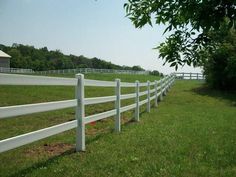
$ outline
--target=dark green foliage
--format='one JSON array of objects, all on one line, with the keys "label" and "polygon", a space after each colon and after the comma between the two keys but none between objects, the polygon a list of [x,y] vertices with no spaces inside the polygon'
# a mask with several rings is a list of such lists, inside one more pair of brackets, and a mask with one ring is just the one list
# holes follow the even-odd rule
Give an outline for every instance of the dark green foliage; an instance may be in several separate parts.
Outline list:
[{"label": "dark green foliage", "polygon": [[222,30],[217,33],[213,33],[210,35],[214,35],[216,45],[215,43],[216,48],[211,48],[206,51],[202,57],[206,57],[207,55],[207,59],[205,62],[204,66],[204,70],[206,77],[207,82],[213,87],[221,89],[234,90],[236,90],[236,33],[233,29],[229,32],[224,32],[226,31]]},{"label": "dark green foliage", "polygon": [[174,0],[162,0],[158,1],[154,0],[129,0],[124,6],[128,16],[134,24],[136,28],[140,28],[147,24],[152,25],[153,22],[157,24],[163,24],[168,25],[163,33],[171,32],[164,43],[162,43],[155,49],[159,49],[159,57],[165,60],[164,64],[168,63],[177,70],[179,65],[184,66],[182,65],[204,66],[205,73],[207,81],[210,85],[216,88],[227,89],[236,89],[236,47],[235,42],[236,40],[235,33],[232,37],[232,31],[236,29],[236,0],[227,0],[223,1],[219,0],[207,0],[209,1],[191,0],[182,1]]},{"label": "dark green foliage", "polygon": [[199,60],[199,53],[203,47],[207,46],[211,38],[207,35],[209,31],[218,31],[221,25],[227,18],[227,28],[236,28],[236,0],[210,0],[206,1],[196,0],[187,0],[183,1],[175,0],[162,0],[158,1],[154,0],[129,0],[124,6],[128,16],[134,24],[136,28],[141,28],[147,24],[151,25],[154,23],[167,25],[164,33],[168,31],[172,34],[166,38],[166,41],[157,47],[160,52],[160,57],[177,69],[179,65],[192,65],[196,66],[202,63]]},{"label": "dark green foliage", "polygon": [[143,67],[142,69],[141,66],[134,66],[133,65],[132,70],[139,71],[144,71]]},{"label": "dark green foliage", "polygon": [[139,66],[135,66],[131,67],[127,66],[121,66],[99,59],[95,57],[90,59],[82,55],[78,56],[72,55],[65,55],[59,50],[54,51],[50,51],[45,47],[38,49],[37,49],[32,46],[25,45],[13,43],[12,47],[6,46],[0,44],[0,50],[1,50],[7,53],[12,57],[11,60],[11,67],[14,68],[28,68],[32,69],[36,71],[45,70],[70,69],[79,68],[85,68],[108,69],[113,69],[128,70],[143,71],[144,69]]},{"label": "dark green foliage", "polygon": [[158,72],[160,71],[154,70],[150,72],[150,74],[155,76],[159,76],[163,77],[164,76],[163,73]]}]

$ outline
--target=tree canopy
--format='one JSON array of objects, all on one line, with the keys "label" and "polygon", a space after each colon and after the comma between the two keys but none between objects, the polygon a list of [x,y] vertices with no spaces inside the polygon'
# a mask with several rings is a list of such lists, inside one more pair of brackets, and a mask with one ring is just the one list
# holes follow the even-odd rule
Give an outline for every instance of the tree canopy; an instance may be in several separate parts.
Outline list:
[{"label": "tree canopy", "polygon": [[204,76],[205,75],[206,76],[206,80],[208,84],[212,87],[224,90],[236,90],[236,30],[232,29],[228,30],[226,26],[222,25],[218,31],[214,32],[210,31],[208,35],[213,39],[211,42],[212,44],[202,50],[200,54],[201,61],[203,61]]},{"label": "tree canopy", "polygon": [[153,23],[158,24],[163,24],[167,25],[164,33],[168,32],[172,33],[166,38],[166,41],[158,46],[160,57],[177,69],[179,65],[183,65],[187,64],[189,65],[193,64],[194,66],[201,65],[199,54],[203,48],[211,44],[211,39],[209,35],[209,31],[218,31],[223,22],[228,29],[232,28],[236,28],[236,0],[163,0],[128,0],[124,7],[128,16],[135,26],[137,28],[142,28],[145,24],[153,25]]}]

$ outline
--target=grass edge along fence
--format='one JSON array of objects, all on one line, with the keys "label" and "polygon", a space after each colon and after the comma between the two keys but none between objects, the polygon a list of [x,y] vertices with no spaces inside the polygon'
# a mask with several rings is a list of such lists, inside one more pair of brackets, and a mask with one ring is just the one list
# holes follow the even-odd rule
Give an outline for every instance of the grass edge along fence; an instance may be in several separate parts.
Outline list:
[{"label": "grass edge along fence", "polygon": [[[155,99],[155,106],[161,101],[175,80],[175,75],[173,74],[167,76],[157,81],[152,82],[148,81],[144,83],[140,83],[137,80],[135,83],[121,82],[119,78],[114,81],[104,81],[84,79],[84,74],[76,74],[76,78],[67,78],[55,77],[37,76],[10,74],[0,74],[0,85],[46,85],[75,86],[75,99],[71,100],[58,101],[33,104],[0,107],[0,119],[7,118],[11,118],[15,116],[25,115],[35,113],[50,111],[72,107],[75,107],[76,111],[75,116],[75,120],[53,126],[6,139],[0,141],[0,153],[52,136],[74,128],[76,128],[76,151],[85,151],[85,128],[86,124],[110,117],[115,115],[115,132],[121,132],[121,113],[134,109],[135,111],[135,121],[139,122],[139,112],[140,106],[147,104],[147,112],[150,112],[150,102]],[[108,87],[115,87],[115,95],[111,96],[86,98],[84,96],[84,90],[85,86]],[[115,109],[85,117],[85,106],[88,105],[101,103],[105,103],[107,102],[115,102]],[[136,89],[135,93],[121,95],[121,87],[132,87]],[[127,106],[121,107],[121,100],[130,99],[135,98],[135,103]],[[138,88],[146,86],[147,90],[140,92]],[[144,95],[148,96],[145,100],[139,101],[139,97],[144,96]],[[154,86],[153,90],[150,86]],[[150,95],[154,93],[154,96]]]}]

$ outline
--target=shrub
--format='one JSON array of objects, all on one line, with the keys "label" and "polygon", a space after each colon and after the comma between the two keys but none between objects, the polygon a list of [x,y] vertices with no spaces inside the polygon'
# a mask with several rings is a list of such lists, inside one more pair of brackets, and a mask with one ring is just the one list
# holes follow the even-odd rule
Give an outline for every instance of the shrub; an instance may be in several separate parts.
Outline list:
[{"label": "shrub", "polygon": [[236,33],[231,31],[227,36],[222,36],[224,39],[221,44],[218,45],[214,51],[210,54],[208,54],[208,57],[204,65],[204,75],[205,73],[207,83],[211,86],[215,88],[226,90],[236,90]]}]

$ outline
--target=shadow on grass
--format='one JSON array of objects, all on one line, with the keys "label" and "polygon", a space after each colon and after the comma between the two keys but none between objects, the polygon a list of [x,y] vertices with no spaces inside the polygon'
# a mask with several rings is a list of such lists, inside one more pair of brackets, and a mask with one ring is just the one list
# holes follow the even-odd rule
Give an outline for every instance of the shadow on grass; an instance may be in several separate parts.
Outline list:
[{"label": "shadow on grass", "polygon": [[230,105],[232,106],[236,106],[236,91],[225,91],[217,90],[210,88],[205,85],[201,86],[196,88],[194,88],[190,90],[196,94],[198,94],[204,96],[208,96],[221,100],[225,100],[229,101]]},{"label": "shadow on grass", "polygon": [[[10,175],[9,177],[25,176],[28,175],[37,169],[48,167],[53,164],[57,162],[60,159],[66,156],[69,156],[75,153],[76,153],[75,147],[69,148],[71,149],[66,150],[60,154],[55,155],[50,157],[49,158],[37,163],[38,162],[31,164],[33,165],[24,168]],[[97,135],[92,135],[91,137],[87,138],[86,143],[87,145],[97,141],[98,140],[103,137],[104,137],[105,134],[110,133],[114,133],[114,131],[112,128],[108,128],[108,129],[98,131],[96,134]],[[132,117],[125,121],[123,125],[126,126],[133,125],[131,124],[137,123],[134,119],[134,117]],[[145,111],[141,111],[140,113],[140,117],[145,113],[147,112]],[[85,153],[83,152],[78,152],[81,153]]]},{"label": "shadow on grass", "polygon": [[10,177],[25,176],[33,171],[33,170],[46,167],[46,166],[50,166],[50,164],[52,164],[58,160],[60,158],[64,156],[67,156],[72,154],[75,153],[75,149],[73,148],[72,148],[68,150],[59,155],[55,156],[54,156],[50,158],[45,161],[44,161],[37,163],[34,164],[30,166],[20,170],[15,173],[13,173],[13,174],[8,177]]},{"label": "shadow on grass", "polygon": [[[25,176],[31,173],[36,169],[38,169],[48,167],[52,164],[57,162],[60,158],[62,158],[66,156],[73,155],[71,154],[77,153],[75,147],[73,148],[69,148],[71,149],[67,150],[60,154],[52,156],[47,159],[37,163],[33,163],[32,165],[20,170],[15,173],[11,174],[9,177]],[[93,138],[91,138],[85,143],[89,144],[95,141],[96,141],[101,138],[104,133],[102,133],[97,135]],[[78,152],[81,153],[86,153],[84,152]]]},{"label": "shadow on grass", "polygon": [[[137,122],[136,120],[135,122],[135,117],[133,116],[122,125],[127,126],[134,124],[138,123]],[[141,116],[145,113],[147,113],[145,110],[143,111],[141,111],[139,115],[141,119]]]}]

